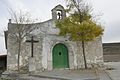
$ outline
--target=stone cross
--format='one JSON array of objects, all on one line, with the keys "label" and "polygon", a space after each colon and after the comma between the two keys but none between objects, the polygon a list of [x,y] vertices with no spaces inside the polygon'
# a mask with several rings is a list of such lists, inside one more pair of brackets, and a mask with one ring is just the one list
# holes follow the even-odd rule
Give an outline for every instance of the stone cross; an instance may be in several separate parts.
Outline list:
[{"label": "stone cross", "polygon": [[31,40],[26,40],[26,42],[31,42],[31,57],[33,57],[33,53],[34,49],[33,47],[35,42],[36,43],[40,41],[36,41],[32,38],[34,37],[32,35]]}]

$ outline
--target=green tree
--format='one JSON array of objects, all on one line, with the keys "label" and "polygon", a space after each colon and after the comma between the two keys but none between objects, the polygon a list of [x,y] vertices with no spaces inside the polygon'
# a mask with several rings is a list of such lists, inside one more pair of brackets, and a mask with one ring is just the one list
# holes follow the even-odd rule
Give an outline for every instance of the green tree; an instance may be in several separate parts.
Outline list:
[{"label": "green tree", "polygon": [[87,69],[87,65],[85,51],[85,42],[91,41],[95,41],[94,40],[104,34],[103,33],[104,30],[100,24],[97,24],[97,23],[93,18],[91,14],[91,7],[87,4],[84,3],[83,0],[67,0],[68,4],[67,7],[69,8],[65,10],[69,13],[69,16],[63,19],[64,20],[59,20],[56,22],[56,26],[60,29],[60,33],[58,33],[62,36],[66,36],[64,35],[68,34],[70,35],[70,39],[73,41],[81,41],[82,43],[83,54],[85,69]]}]

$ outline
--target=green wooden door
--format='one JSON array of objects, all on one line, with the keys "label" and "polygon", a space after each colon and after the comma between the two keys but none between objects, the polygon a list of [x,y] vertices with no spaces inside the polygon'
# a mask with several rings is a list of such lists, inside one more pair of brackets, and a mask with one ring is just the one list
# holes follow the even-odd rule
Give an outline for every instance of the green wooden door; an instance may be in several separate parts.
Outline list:
[{"label": "green wooden door", "polygon": [[68,51],[67,47],[63,44],[59,43],[60,44],[56,44],[53,49],[53,68],[68,68],[69,67],[68,56]]}]

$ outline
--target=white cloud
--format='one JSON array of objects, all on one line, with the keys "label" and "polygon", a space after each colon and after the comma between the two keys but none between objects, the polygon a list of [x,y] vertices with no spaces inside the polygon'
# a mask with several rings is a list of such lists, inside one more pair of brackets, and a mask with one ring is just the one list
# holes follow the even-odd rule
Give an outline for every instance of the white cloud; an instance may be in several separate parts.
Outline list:
[{"label": "white cloud", "polygon": [[7,2],[9,6],[9,8],[13,9],[14,10],[18,10],[29,11],[29,8],[24,5],[24,2],[23,4],[21,0],[7,0]]}]

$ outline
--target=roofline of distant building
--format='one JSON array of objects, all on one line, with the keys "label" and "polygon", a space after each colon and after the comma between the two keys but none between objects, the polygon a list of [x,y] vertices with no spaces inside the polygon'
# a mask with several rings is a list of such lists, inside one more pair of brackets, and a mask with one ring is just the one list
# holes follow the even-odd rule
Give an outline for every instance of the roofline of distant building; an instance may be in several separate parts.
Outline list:
[{"label": "roofline of distant building", "polygon": [[7,56],[7,54],[0,54],[0,56]]},{"label": "roofline of distant building", "polygon": [[120,42],[103,42],[103,44],[120,44]]}]

